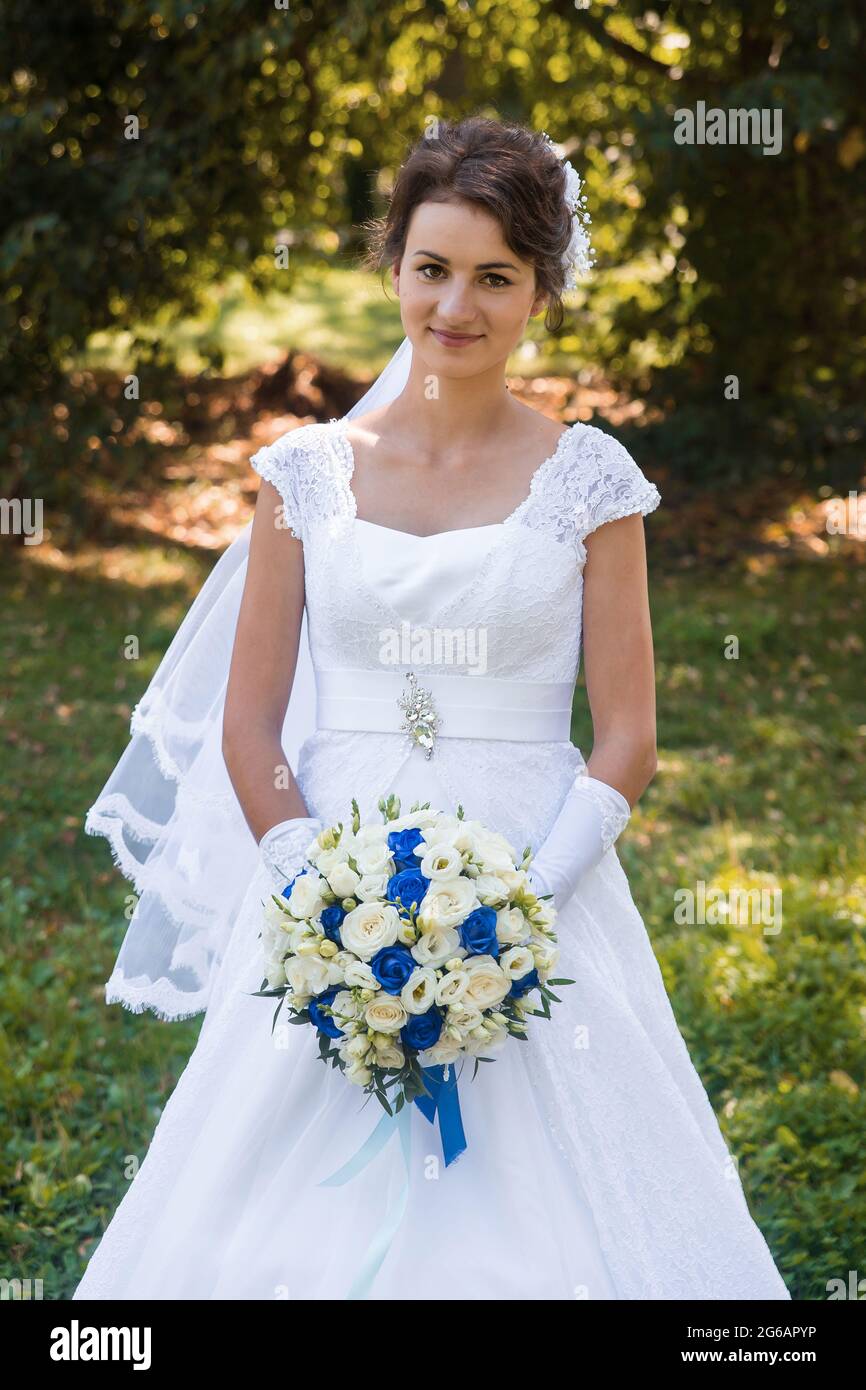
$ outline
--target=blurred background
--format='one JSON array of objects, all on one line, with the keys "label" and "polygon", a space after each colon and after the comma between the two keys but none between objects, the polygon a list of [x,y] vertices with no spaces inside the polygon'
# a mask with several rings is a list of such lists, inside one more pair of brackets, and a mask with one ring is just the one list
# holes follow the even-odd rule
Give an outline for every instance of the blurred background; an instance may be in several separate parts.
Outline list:
[{"label": "blurred background", "polygon": [[[44,1298],[67,1298],[137,1165],[196,1038],[202,1017],[171,1025],[104,1004],[103,989],[135,902],[104,841],[84,836],[83,817],[127,743],[131,712],[216,558],[251,516],[258,481],[248,455],[292,426],[345,413],[403,339],[391,282],[358,269],[362,219],[382,212],[392,175],[431,117],[486,113],[548,131],[586,181],[598,268],[568,300],[563,330],[551,336],[536,319],[511,364],[511,391],[555,419],[593,421],[618,436],[661,490],[663,506],[646,521],[657,664],[660,767],[619,849],[683,1033],[737,1161],[750,1204],[795,1299],[827,1299],[833,1281],[866,1276],[864,1150],[866,989],[866,782],[864,374],[866,370],[866,17],[856,0],[604,4],[559,0],[250,4],[241,0],[148,4],[71,0],[50,10],[11,0],[0,5],[0,570],[3,636],[0,914],[5,1003],[1,1028],[3,1275],[43,1280]],[[678,892],[779,892],[780,931],[721,912],[691,925],[677,919]],[[730,110],[755,110],[780,139],[733,140]],[[579,682],[572,737],[588,756],[592,728]]]}]

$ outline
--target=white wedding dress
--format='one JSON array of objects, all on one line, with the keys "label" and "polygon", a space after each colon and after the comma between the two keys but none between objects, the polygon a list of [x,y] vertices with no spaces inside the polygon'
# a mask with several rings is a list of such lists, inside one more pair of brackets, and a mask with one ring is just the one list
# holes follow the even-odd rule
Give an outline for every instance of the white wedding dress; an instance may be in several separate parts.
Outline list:
[{"label": "white wedding dress", "polygon": [[[492,1065],[466,1066],[458,1084],[467,1150],[449,1167],[442,1162],[439,1133],[413,1104],[408,1169],[397,1133],[360,1173],[339,1187],[320,1184],[359,1150],[385,1112],[320,1060],[313,1028],[289,1027],[284,1047],[271,1038],[272,1001],[252,996],[263,980],[259,914],[272,885],[258,866],[250,878],[214,983],[199,1041],[162,1114],[141,1169],[121,1201],[73,1296],[77,1299],[788,1299],[789,1293],[746,1203],[734,1162],[676,1024],[653,951],[614,847],[609,850],[559,917],[560,975],[570,978],[550,1021],[532,1019],[528,1043],[507,1042]],[[584,540],[599,524],[658,505],[659,495],[621,445],[597,428],[574,424],[535,473],[526,500],[504,522],[421,537],[357,519],[351,484],[354,463],[343,420],[293,430],[253,458],[256,468],[279,488],[292,530],[304,540],[309,637],[316,671],[345,692],[382,668],[383,633],[437,629],[484,633],[486,669],[455,668],[450,675],[496,699],[573,687],[580,655]],[[354,796],[364,817],[378,817],[377,799],[394,790],[406,811],[416,798],[481,820],[505,834],[517,849],[540,846],[584,758],[568,740],[447,736],[447,716],[430,760],[400,732],[321,726],[303,745],[296,773],[309,811],[327,824],[346,819]],[[417,657],[410,658],[420,683],[442,672]],[[505,715],[494,709],[490,726],[498,732]]]}]

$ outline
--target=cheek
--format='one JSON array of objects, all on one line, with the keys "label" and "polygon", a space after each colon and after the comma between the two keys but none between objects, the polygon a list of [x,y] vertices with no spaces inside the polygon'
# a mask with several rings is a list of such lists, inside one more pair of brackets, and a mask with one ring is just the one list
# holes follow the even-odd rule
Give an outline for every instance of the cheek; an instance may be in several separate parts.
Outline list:
[{"label": "cheek", "polygon": [[501,326],[504,331],[513,331],[520,332],[528,319],[532,305],[532,299],[520,294],[511,294],[498,297],[494,306],[495,312],[493,316]]},{"label": "cheek", "polygon": [[401,297],[406,305],[416,309],[424,307],[435,303],[438,297],[439,286],[433,283],[421,281],[410,275],[401,283]]}]

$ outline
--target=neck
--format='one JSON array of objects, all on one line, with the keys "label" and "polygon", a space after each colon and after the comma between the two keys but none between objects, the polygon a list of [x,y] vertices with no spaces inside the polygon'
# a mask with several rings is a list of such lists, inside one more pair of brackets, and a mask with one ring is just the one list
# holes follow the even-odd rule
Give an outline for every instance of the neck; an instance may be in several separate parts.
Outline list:
[{"label": "neck", "polygon": [[430,446],[441,457],[444,452],[486,441],[499,429],[508,431],[519,409],[510,396],[505,381],[505,361],[496,362],[485,370],[466,377],[445,376],[424,359],[413,346],[412,362],[407,382],[401,393],[387,408],[387,417],[395,432],[411,434],[420,451]]}]

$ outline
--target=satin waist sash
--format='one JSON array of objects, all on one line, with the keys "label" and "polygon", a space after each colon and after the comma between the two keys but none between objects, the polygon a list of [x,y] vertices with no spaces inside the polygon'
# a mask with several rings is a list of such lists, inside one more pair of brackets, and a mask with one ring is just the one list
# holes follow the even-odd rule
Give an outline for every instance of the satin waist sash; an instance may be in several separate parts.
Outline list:
[{"label": "satin waist sash", "polygon": [[[438,722],[434,738],[465,738],[516,741],[569,742],[574,682],[550,682],[515,680],[495,677],[435,673],[417,675],[418,689],[429,693]],[[411,690],[403,670],[316,670],[317,728],[394,733],[406,732],[406,714],[397,701]]]}]

